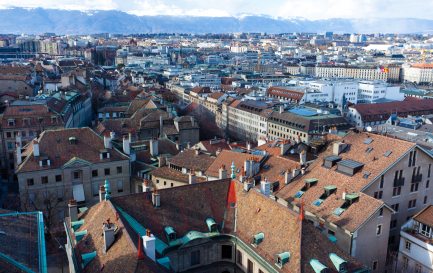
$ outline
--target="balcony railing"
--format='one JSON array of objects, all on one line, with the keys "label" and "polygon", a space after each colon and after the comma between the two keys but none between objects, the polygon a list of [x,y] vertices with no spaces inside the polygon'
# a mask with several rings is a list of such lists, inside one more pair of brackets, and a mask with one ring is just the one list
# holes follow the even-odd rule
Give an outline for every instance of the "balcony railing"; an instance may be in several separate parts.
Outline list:
[{"label": "balcony railing", "polygon": [[420,174],[412,176],[412,183],[417,183],[422,181],[422,174]]}]

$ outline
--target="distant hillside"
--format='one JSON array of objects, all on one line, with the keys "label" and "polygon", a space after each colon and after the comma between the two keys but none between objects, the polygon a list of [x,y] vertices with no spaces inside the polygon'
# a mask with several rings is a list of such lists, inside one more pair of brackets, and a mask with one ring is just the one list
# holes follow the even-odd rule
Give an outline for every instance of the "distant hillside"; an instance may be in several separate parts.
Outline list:
[{"label": "distant hillside", "polygon": [[340,33],[375,33],[379,32],[386,33],[433,33],[433,20],[403,18],[399,19],[337,19],[317,20],[295,19],[276,19],[265,16],[225,17],[193,17],[171,16],[137,16],[119,11],[96,11],[86,12],[67,10],[41,9],[43,8],[32,9],[15,8],[0,10],[0,33],[35,33],[54,32],[58,34],[88,34],[105,32],[126,34],[139,33],[220,33],[247,32],[287,33],[294,32],[319,32],[332,31]]}]

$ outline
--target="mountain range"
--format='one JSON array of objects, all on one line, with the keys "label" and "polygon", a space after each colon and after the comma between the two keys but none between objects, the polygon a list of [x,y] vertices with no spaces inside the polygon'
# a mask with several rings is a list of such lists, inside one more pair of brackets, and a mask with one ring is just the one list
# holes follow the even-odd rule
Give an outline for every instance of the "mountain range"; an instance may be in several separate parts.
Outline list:
[{"label": "mountain range", "polygon": [[345,19],[338,18],[334,19],[314,20],[299,18],[288,19],[257,15],[248,15],[237,17],[199,17],[177,16],[138,16],[115,10],[101,11],[87,11],[63,10],[36,8],[32,9],[22,8],[0,9],[0,33],[27,34],[39,34],[47,32],[53,32],[57,34],[82,34],[105,33],[133,34],[144,33],[224,33],[247,32],[283,33],[302,32],[310,32],[321,33],[327,31],[338,33],[433,33],[433,20],[408,18],[383,19],[379,18]]}]

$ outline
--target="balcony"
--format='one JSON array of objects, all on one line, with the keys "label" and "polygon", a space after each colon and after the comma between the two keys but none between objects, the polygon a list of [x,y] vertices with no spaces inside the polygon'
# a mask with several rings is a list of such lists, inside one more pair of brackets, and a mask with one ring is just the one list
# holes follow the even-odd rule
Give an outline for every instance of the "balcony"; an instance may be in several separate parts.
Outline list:
[{"label": "balcony", "polygon": [[394,187],[396,187],[403,186],[404,184],[405,178],[403,177],[395,179],[394,180]]},{"label": "balcony", "polygon": [[[405,233],[408,235],[412,236],[414,238],[411,238],[412,240],[416,242],[417,241],[412,239],[415,238],[420,241],[422,242],[430,245],[433,246],[433,238],[429,238],[421,234],[415,229],[411,227],[405,227],[407,228],[403,228],[402,233],[404,232]],[[408,237],[407,235],[406,237]]]}]

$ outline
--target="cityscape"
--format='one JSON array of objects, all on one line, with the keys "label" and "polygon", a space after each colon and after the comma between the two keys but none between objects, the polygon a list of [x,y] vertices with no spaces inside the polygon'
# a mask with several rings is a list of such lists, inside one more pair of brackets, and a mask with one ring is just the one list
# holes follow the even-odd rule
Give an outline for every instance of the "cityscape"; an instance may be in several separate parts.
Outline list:
[{"label": "cityscape", "polygon": [[187,0],[33,1],[21,0],[11,3],[0,0],[0,191],[0,273],[157,273],[161,272],[230,273],[433,273],[433,188],[430,184],[433,160],[433,34],[432,3],[422,0],[404,1],[277,0],[268,2],[236,0],[206,1]]}]

